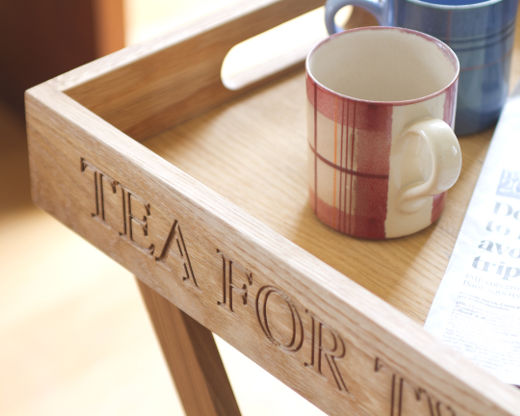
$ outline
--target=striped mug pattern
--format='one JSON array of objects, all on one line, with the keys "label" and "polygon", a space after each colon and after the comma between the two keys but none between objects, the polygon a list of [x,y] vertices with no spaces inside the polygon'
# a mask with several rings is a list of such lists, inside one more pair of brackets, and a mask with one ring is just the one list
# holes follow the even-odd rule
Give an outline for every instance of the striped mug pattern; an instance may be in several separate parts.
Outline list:
[{"label": "striped mug pattern", "polygon": [[[375,27],[356,29],[334,35],[316,46],[308,55],[306,80],[309,160],[309,202],[317,217],[324,223],[340,232],[360,238],[381,239],[397,237],[413,233],[430,225],[439,218],[445,202],[446,190],[453,185],[459,175],[461,164],[460,147],[452,130],[455,112],[458,62],[452,51],[444,44],[424,34],[404,29]],[[359,98],[337,91],[328,84],[327,74],[323,75],[321,59],[329,59],[340,72],[347,66],[357,67],[350,59],[368,59],[356,49],[372,47],[372,43],[364,40],[369,38],[377,44],[379,38],[388,38],[388,31],[400,33],[393,38],[394,46],[406,49],[412,43],[411,53],[428,45],[440,51],[441,64],[448,73],[447,81],[424,96],[410,96],[402,100],[388,100]],[[358,36],[353,42],[338,42],[338,37]],[[332,45],[327,46],[330,51],[318,52],[329,42],[337,42],[337,48]],[[379,54],[377,49],[367,52],[373,56]],[[419,82],[430,82],[427,76]],[[374,65],[381,65],[382,61],[375,61]],[[354,67],[353,74],[361,72]],[[385,83],[378,88],[387,88]],[[385,71],[385,65],[379,69]]]}]

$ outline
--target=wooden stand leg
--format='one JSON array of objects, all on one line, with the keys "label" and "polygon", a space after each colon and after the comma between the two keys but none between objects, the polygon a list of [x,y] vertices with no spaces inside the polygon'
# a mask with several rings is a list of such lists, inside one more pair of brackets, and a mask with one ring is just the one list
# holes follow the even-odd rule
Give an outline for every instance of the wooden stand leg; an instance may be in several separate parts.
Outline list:
[{"label": "wooden stand leg", "polygon": [[240,412],[211,332],[183,312],[143,283],[137,280],[139,288],[154,326],[155,331],[160,343],[183,405],[187,415],[230,416],[239,416]]}]

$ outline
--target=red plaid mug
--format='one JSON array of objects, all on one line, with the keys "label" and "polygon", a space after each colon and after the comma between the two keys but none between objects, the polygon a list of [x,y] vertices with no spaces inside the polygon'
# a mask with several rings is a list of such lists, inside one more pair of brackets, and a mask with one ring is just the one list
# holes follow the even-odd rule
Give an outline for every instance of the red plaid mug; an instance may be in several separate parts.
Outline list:
[{"label": "red plaid mug", "polygon": [[338,231],[356,237],[371,239],[393,238],[411,234],[428,226],[438,220],[444,205],[446,192],[457,181],[461,168],[461,153],[458,140],[453,131],[455,113],[459,64],[457,57],[447,45],[428,35],[408,29],[385,27],[364,27],[335,34],[316,45],[306,57],[306,84],[308,103],[309,181],[310,204],[317,217],[324,223]]}]

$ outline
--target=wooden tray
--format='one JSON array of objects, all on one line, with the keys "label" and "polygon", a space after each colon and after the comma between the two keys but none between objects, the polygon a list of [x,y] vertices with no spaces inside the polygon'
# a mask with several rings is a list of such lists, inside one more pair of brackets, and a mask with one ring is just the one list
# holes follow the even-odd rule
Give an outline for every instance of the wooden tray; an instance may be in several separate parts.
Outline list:
[{"label": "wooden tray", "polygon": [[[137,275],[142,281],[328,413],[362,415],[420,415],[443,416],[520,414],[520,392],[487,374],[432,338],[421,327],[442,277],[481,166],[492,131],[460,139],[464,157],[462,177],[448,196],[446,210],[438,223],[414,236],[383,242],[357,240],[338,234],[320,223],[309,209],[306,179],[305,95],[302,62],[294,69],[233,92],[223,86],[220,75],[222,62],[231,46],[323,4],[315,0],[253,1],[222,12],[148,44],[130,47],[34,87],[25,94],[33,198],[36,203]],[[513,82],[520,77],[517,49],[514,56]]]}]

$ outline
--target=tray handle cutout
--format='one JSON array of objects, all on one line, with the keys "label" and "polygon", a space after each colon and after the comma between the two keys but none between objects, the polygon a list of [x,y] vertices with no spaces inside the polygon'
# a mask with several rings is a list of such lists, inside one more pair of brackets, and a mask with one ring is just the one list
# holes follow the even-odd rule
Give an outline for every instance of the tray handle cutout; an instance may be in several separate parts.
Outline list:
[{"label": "tray handle cutout", "polygon": [[[249,89],[269,81],[285,69],[299,64],[321,34],[326,37],[322,0],[244,0],[244,10],[230,7],[205,17],[192,26],[179,28],[175,31],[143,45],[134,45],[56,78],[52,80],[53,85],[96,114],[136,140],[143,141],[177,124],[197,116],[231,99]],[[346,27],[366,26],[368,13],[359,8],[354,8]],[[243,59],[244,49],[249,55]],[[285,36],[285,42],[277,41]],[[301,31],[302,24],[308,27]]]},{"label": "tray handle cutout", "polygon": [[[322,6],[285,22],[257,35],[249,38],[237,44],[230,49],[224,58],[221,69],[221,81],[225,88],[232,91],[237,91],[296,66],[303,61],[313,45],[328,36],[324,22],[324,7]],[[345,6],[336,13],[335,20],[337,25],[347,29],[362,26],[378,24],[364,9],[351,6]]]},{"label": "tray handle cutout", "polygon": [[281,24],[258,35],[252,37],[233,46],[225,56],[221,69],[221,79],[224,86],[228,89],[234,91],[242,89],[263,79],[279,73],[300,63],[314,44],[327,36],[326,28],[323,23],[324,19],[324,8],[320,7]]}]

